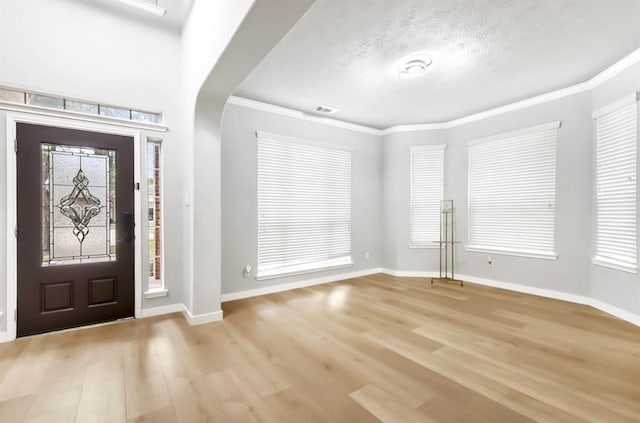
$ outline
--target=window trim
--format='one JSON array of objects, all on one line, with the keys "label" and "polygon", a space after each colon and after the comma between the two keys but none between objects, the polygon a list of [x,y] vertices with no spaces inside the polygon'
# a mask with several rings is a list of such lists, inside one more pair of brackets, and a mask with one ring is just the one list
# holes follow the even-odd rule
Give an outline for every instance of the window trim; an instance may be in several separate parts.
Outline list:
[{"label": "window trim", "polygon": [[[348,256],[348,263],[345,259],[345,264],[328,264],[326,266],[309,268],[302,270],[296,270],[281,272],[276,273],[272,271],[263,272],[256,275],[255,279],[260,281],[263,280],[277,279],[279,278],[293,276],[326,271],[353,267],[353,261],[352,256]],[[325,263],[331,262],[333,260],[330,260]]]},{"label": "window trim", "polygon": [[534,126],[516,130],[492,135],[467,141],[467,146],[471,146],[493,141],[496,141],[519,136],[523,136],[552,129],[559,129],[562,125],[562,121],[554,121],[551,122]]},{"label": "window trim", "polygon": [[355,151],[355,147],[313,140],[309,139],[282,135],[261,131],[256,131],[255,134],[257,143],[260,140],[268,140],[293,143],[298,144],[329,149],[333,149],[351,152]]},{"label": "window trim", "polygon": [[[46,117],[56,117],[97,124],[115,125],[121,127],[154,131],[161,132],[166,132],[170,129],[164,123],[164,112],[154,112],[128,107],[111,105],[104,102],[84,99],[70,98],[60,95],[42,92],[28,90],[23,88],[0,85],[0,90],[6,90],[15,92],[23,95],[23,101],[19,103],[15,102],[0,100],[0,110],[4,110],[10,112],[16,112],[29,113]],[[54,108],[28,104],[26,99],[27,95],[34,95],[53,98],[62,100],[64,105],[68,101],[77,102],[106,107],[114,107],[129,110],[130,116],[132,112],[138,112],[158,115],[160,119],[160,123],[154,123],[129,119],[125,119],[103,115],[99,114],[99,106],[98,109],[98,114],[88,113],[71,110],[64,108]]]},{"label": "window trim", "polygon": [[495,254],[518,257],[530,258],[548,260],[557,260],[559,256],[555,253],[544,253],[535,251],[519,250],[521,251],[511,250],[503,250],[495,248],[486,247],[470,245],[464,245],[465,251],[471,252]]},{"label": "window trim", "polygon": [[409,243],[408,246],[409,249],[439,249],[438,241],[434,241],[434,245],[425,244]]},{"label": "window trim", "polygon": [[[146,137],[146,156],[147,160],[145,176],[148,178],[148,171],[150,167],[150,163],[148,163],[148,153],[150,144],[158,144],[160,147],[160,161],[159,165],[160,181],[160,207],[161,213],[160,236],[161,240],[160,245],[161,275],[160,282],[160,286],[156,287],[150,287],[148,273],[148,267],[146,272],[144,298],[149,299],[163,297],[167,296],[169,291],[166,287],[165,270],[165,241],[164,204],[165,194],[164,185],[164,156],[163,139],[154,137]],[[146,241],[147,249],[149,244],[149,232],[148,213],[144,213],[147,224]],[[147,181],[146,188],[147,207],[148,209],[149,188]],[[147,267],[153,253],[149,250],[148,253]]]},{"label": "window trim", "polygon": [[626,96],[617,101],[600,108],[592,112],[592,118],[594,121],[599,118],[605,115],[616,111],[620,109],[630,105],[635,102],[640,102],[640,92],[636,92]]},{"label": "window trim", "polygon": [[596,256],[591,259],[592,264],[597,266],[604,267],[610,269],[621,271],[633,274],[638,274],[638,265],[635,266],[621,263],[608,259]]}]

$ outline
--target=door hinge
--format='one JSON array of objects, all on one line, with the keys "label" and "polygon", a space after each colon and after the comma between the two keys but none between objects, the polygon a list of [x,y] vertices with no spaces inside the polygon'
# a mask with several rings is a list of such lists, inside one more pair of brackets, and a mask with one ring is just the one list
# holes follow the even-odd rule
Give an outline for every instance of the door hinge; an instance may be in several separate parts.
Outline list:
[{"label": "door hinge", "polygon": [[18,226],[15,226],[14,233],[15,231],[15,236],[17,239],[18,235]]},{"label": "door hinge", "polygon": [[134,189],[138,191],[140,190],[140,183],[138,182],[137,181],[134,185]]},{"label": "door hinge", "polygon": [[14,311],[14,321],[17,322],[17,317],[18,311],[16,308]]},{"label": "door hinge", "polygon": [[14,150],[16,154],[18,151],[18,144],[17,139],[18,138],[14,139]]}]

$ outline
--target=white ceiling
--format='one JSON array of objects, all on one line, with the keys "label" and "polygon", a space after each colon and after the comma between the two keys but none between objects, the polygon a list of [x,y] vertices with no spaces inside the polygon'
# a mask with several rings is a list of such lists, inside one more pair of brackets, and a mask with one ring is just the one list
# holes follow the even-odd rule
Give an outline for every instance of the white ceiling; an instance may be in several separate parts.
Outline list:
[{"label": "white ceiling", "polygon": [[[447,121],[586,81],[640,46],[640,0],[319,0],[293,28],[236,91],[235,95],[307,112],[319,104],[337,107],[340,111],[331,117],[383,129],[395,125]],[[422,51],[433,58],[434,63],[422,78],[398,79],[395,67],[406,55]]]}]

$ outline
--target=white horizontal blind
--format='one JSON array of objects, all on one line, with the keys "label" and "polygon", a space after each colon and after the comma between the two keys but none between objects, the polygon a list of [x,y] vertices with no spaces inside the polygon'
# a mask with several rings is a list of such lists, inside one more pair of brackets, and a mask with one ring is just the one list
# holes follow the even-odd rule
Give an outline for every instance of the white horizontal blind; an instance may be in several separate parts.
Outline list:
[{"label": "white horizontal blind", "polygon": [[545,256],[553,256],[555,248],[555,198],[557,126],[534,129],[511,136],[505,133],[505,138],[498,138],[491,141],[472,143],[469,147],[468,205],[468,248],[486,249],[488,250]]},{"label": "white horizontal blind", "polygon": [[596,259],[623,266],[633,267],[637,266],[637,219],[636,215],[637,199],[637,102],[633,103],[617,110],[596,118],[596,199],[597,203],[596,232]]},{"label": "white horizontal blind", "polygon": [[440,204],[444,194],[444,162],[446,145],[437,145],[435,146],[418,146],[410,148],[410,241],[412,245],[421,246],[437,246],[434,242],[440,239]]},{"label": "white horizontal blind", "polygon": [[331,267],[351,264],[351,152],[343,150],[280,140],[270,138],[258,138],[258,278],[273,277],[279,275],[311,271]]}]

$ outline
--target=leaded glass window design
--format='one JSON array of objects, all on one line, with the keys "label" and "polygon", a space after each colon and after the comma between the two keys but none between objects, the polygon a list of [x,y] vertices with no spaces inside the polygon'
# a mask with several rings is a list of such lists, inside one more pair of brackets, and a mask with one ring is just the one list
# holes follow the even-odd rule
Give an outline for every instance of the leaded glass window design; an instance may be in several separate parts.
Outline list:
[{"label": "leaded glass window design", "polygon": [[163,248],[162,235],[162,223],[163,219],[162,202],[161,168],[162,156],[162,144],[158,141],[149,141],[147,145],[148,181],[148,212],[149,258],[149,274],[148,287],[150,290],[155,289],[160,289],[163,287],[162,262]]},{"label": "leaded glass window design", "polygon": [[98,149],[81,147],[57,145],[42,143],[42,202],[43,206],[42,237],[43,266],[102,262],[116,260],[116,190],[116,179],[115,175],[116,155],[115,150]]}]

